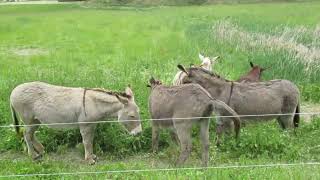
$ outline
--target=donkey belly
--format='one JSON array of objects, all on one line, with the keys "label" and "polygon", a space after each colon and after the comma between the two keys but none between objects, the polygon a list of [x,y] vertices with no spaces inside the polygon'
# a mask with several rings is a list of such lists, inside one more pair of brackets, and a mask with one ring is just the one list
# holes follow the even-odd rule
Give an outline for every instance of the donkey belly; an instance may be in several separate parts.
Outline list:
[{"label": "donkey belly", "polygon": [[254,121],[258,121],[269,120],[277,118],[279,116],[276,114],[281,114],[282,112],[282,104],[281,100],[271,97],[252,97],[247,99],[236,105],[235,104],[234,110],[240,115],[242,115],[241,120]]},{"label": "donkey belly", "polygon": [[[71,107],[59,106],[61,107],[55,106],[42,106],[41,108],[37,108],[35,112],[35,119],[39,120],[42,124],[46,124],[48,127],[53,128],[77,128],[78,126],[77,121],[78,123],[78,113]],[[49,124],[54,124],[52,125],[47,125]]]},{"label": "donkey belly", "polygon": [[[163,112],[154,112],[153,110],[152,117],[152,124],[155,126],[162,128],[173,128],[173,124],[172,117],[171,113],[167,111]],[[162,110],[164,109],[163,107]]]}]

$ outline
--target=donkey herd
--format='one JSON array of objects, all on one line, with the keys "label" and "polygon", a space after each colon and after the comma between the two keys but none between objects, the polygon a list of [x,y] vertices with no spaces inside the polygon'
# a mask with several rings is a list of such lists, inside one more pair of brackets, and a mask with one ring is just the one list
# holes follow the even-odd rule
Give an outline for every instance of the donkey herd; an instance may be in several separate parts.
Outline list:
[{"label": "donkey herd", "polygon": [[[177,161],[177,165],[183,164],[189,156],[192,148],[191,131],[193,124],[200,124],[200,138],[202,145],[202,160],[203,166],[207,166],[209,157],[209,127],[210,117],[214,112],[217,116],[216,123],[216,144],[220,144],[223,133],[234,129],[236,139],[238,139],[241,125],[248,121],[260,122],[267,120],[276,119],[282,129],[299,127],[299,91],[296,85],[289,81],[282,79],[260,82],[261,74],[265,69],[250,63],[252,69],[245,75],[234,81],[226,80],[211,70],[220,57],[211,58],[198,54],[202,63],[198,66],[193,65],[188,68],[178,64],[179,71],[174,78],[172,86],[163,85],[161,81],[151,78],[148,85],[151,89],[149,100],[149,111],[152,119],[152,148],[155,153],[158,149],[159,131],[164,128],[169,128],[172,139],[180,145],[180,155]],[[138,106],[135,101],[134,95],[130,87],[125,88],[125,92],[118,92],[95,88],[73,88],[57,86],[41,82],[29,82],[18,86],[11,92],[10,101],[12,115],[17,133],[19,133],[19,119],[25,123],[24,139],[27,145],[28,153],[34,160],[40,159],[44,153],[44,147],[35,136],[35,132],[39,127],[41,123],[53,128],[79,128],[85,151],[85,160],[90,164],[95,164],[97,157],[93,152],[93,140],[96,123],[107,118],[118,117],[118,121],[133,135],[139,134],[142,130]],[[260,116],[268,113],[271,116]]]}]

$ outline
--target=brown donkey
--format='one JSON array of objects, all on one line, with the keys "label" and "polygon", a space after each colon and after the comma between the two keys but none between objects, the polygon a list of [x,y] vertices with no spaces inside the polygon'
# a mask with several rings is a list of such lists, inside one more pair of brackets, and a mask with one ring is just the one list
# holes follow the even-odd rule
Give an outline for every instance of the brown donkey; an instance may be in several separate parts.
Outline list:
[{"label": "brown donkey", "polygon": [[264,71],[269,68],[263,68],[257,65],[255,65],[251,62],[250,61],[250,65],[252,69],[245,75],[240,77],[236,82],[257,82],[261,81],[261,76],[263,71]]}]

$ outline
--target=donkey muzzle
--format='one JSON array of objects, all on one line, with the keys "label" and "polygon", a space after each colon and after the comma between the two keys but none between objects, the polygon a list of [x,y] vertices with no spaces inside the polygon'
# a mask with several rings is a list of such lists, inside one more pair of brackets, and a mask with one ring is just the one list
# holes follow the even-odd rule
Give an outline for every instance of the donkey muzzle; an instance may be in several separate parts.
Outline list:
[{"label": "donkey muzzle", "polygon": [[142,127],[140,123],[139,125],[132,130],[130,131],[130,135],[136,135],[141,132],[142,132]]}]

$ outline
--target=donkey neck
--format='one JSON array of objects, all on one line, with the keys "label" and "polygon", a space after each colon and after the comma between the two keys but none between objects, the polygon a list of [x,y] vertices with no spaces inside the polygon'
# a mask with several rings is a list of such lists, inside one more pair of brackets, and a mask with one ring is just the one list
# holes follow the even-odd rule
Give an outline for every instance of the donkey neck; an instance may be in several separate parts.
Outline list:
[{"label": "donkey neck", "polygon": [[124,107],[124,105],[119,101],[118,103],[114,104],[113,105],[114,108],[112,113],[111,113],[109,117],[116,118],[118,118],[119,113]]},{"label": "donkey neck", "polygon": [[215,77],[211,79],[204,82],[206,83],[199,84],[203,87],[211,94],[213,98],[216,98],[222,101],[227,102],[228,102],[230,97],[230,93],[232,90],[233,82],[222,79],[220,79],[216,77]]},{"label": "donkey neck", "polygon": [[123,109],[124,106],[116,96],[117,95],[107,93],[100,91],[90,90],[90,91],[84,94],[83,100],[83,104],[86,116],[88,114],[93,114],[89,111],[93,110],[96,114],[94,115],[102,118],[109,117],[118,117],[118,115],[119,111]]},{"label": "donkey neck", "polygon": [[258,68],[253,68],[252,70],[248,72],[246,76],[251,76],[259,79],[260,77],[260,69]]}]

